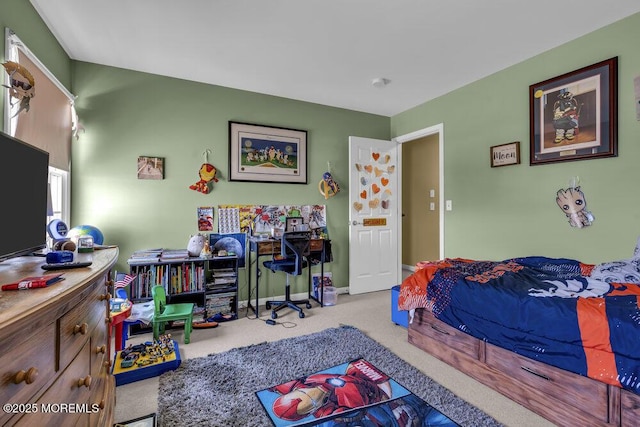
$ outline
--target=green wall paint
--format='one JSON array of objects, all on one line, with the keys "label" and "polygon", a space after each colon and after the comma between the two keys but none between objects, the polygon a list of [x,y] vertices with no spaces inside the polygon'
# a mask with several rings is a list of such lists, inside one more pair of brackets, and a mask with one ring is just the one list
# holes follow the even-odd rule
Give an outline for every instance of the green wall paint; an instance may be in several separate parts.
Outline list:
[{"label": "green wall paint", "polygon": [[[445,198],[453,200],[454,210],[445,214],[445,256],[494,259],[537,254],[581,259],[587,263],[629,257],[638,233],[640,206],[635,174],[640,148],[638,141],[640,123],[635,118],[633,78],[640,74],[640,59],[635,42],[640,38],[640,13],[390,118],[113,68],[71,61],[29,3],[21,0],[5,0],[0,5],[0,25],[12,28],[58,79],[78,97],[78,110],[86,131],[73,145],[72,224],[89,223],[101,227],[109,242],[120,245],[121,255],[117,269],[126,270],[126,258],[133,250],[159,246],[184,248],[189,235],[196,232],[195,208],[230,203],[259,203],[326,204],[336,260],[331,266],[337,286],[348,286],[348,162],[347,137],[353,135],[386,139],[444,122],[445,134]],[[619,157],[530,167],[528,150],[529,132],[528,85],[618,55],[619,61]],[[228,120],[309,130],[309,185],[287,185],[228,182]],[[594,225],[580,230],[571,228],[555,203],[555,191],[568,186],[570,178],[580,176],[588,208],[595,216]],[[210,160],[220,171],[220,181],[209,196],[187,189],[195,180],[206,148],[213,150]],[[521,140],[522,165],[490,169],[489,146]],[[152,155],[166,158],[166,180],[146,181],[136,179],[135,164],[138,155]],[[325,203],[315,187],[329,161],[343,191]],[[266,275],[262,295],[281,293],[281,282]],[[241,298],[246,298],[247,290],[244,285]]]},{"label": "green wall paint", "polygon": [[[576,258],[586,262],[597,262],[631,257],[640,228],[640,194],[638,190],[637,165],[640,158],[640,122],[636,120],[633,79],[640,74],[640,57],[636,43],[640,38],[640,13],[461,88],[391,118],[391,135],[397,136],[444,122],[445,198],[453,201],[453,210],[445,213],[445,253],[447,257],[464,257],[482,259],[499,259],[530,255]],[[618,55],[619,108],[618,123],[619,157],[535,166],[529,166],[529,85],[587,66]],[[571,228],[555,201],[556,191],[569,186],[570,178],[579,176],[589,209],[595,217],[594,225],[581,229]],[[489,146],[521,140],[521,165],[490,168]],[[446,63],[440,67],[446,72]]]},{"label": "green wall paint", "polygon": [[[73,145],[72,186],[73,192],[72,225],[84,223],[99,226],[109,243],[119,245],[121,252],[118,269],[126,270],[126,259],[134,250],[157,247],[176,248],[186,247],[189,236],[197,232],[196,209],[200,206],[217,206],[223,204],[323,204],[327,206],[329,232],[333,243],[335,262],[328,266],[337,286],[348,286],[348,136],[353,135],[384,139],[389,139],[390,118],[242,91],[76,61],[73,68],[73,89],[78,98],[77,111],[86,131]],[[228,121],[236,121],[308,130],[308,185],[228,182]],[[219,170],[219,182],[213,185],[213,191],[206,196],[187,187],[196,182],[205,149],[212,150],[208,160]],[[136,163],[139,155],[165,157],[165,180],[137,180]],[[338,195],[326,201],[316,188],[329,161],[342,190]],[[282,275],[263,274],[261,296],[282,293]],[[246,298],[247,290],[245,285],[241,291],[241,299]],[[301,278],[295,290],[302,290],[304,282]]]}]

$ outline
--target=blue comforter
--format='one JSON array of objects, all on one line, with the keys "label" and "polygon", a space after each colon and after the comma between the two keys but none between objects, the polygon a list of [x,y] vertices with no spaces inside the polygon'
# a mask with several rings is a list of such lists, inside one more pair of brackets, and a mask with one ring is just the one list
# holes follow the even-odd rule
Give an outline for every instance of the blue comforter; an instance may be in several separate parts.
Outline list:
[{"label": "blue comforter", "polygon": [[403,282],[399,299],[399,309],[406,310],[421,307],[428,307],[438,319],[477,338],[535,360],[608,383],[640,394],[640,286],[635,284],[609,283],[589,278],[590,266],[574,260],[539,257],[524,257],[495,262],[449,259],[435,263],[422,263],[421,268]]}]

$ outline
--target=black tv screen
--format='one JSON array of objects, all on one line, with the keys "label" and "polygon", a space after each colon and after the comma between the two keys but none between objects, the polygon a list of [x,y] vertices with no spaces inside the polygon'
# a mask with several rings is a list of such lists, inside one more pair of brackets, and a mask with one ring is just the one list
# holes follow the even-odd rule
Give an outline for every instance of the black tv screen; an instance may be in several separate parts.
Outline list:
[{"label": "black tv screen", "polygon": [[1,185],[0,232],[0,261],[10,258],[29,254],[46,247],[46,232],[49,153],[0,132],[0,181]]}]

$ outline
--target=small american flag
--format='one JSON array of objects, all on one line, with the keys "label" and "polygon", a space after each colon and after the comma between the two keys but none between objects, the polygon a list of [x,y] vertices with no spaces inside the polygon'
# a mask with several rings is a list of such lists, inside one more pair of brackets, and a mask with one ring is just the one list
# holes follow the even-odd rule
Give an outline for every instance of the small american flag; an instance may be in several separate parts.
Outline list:
[{"label": "small american flag", "polygon": [[126,274],[122,275],[117,275],[121,277],[118,278],[115,283],[115,288],[124,288],[136,279],[136,275],[131,275]]}]

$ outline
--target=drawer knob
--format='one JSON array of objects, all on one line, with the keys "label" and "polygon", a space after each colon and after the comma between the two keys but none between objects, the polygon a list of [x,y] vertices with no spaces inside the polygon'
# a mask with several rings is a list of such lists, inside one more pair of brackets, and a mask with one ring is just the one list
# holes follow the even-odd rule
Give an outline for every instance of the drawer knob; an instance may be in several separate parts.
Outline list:
[{"label": "drawer knob", "polygon": [[75,325],[73,331],[73,333],[74,335],[78,333],[84,335],[87,333],[88,329],[88,325],[86,322],[81,325]]},{"label": "drawer knob", "polygon": [[99,300],[102,301],[109,300],[111,297],[112,296],[108,293],[104,293],[106,294],[102,294],[99,296]]},{"label": "drawer knob", "polygon": [[27,371],[21,370],[17,372],[14,378],[14,384],[18,384],[24,381],[26,384],[30,384],[34,382],[38,374],[37,368],[31,366]]},{"label": "drawer knob", "polygon": [[91,385],[92,379],[90,375],[88,375],[84,378],[80,378],[78,381],[78,387],[80,387],[84,386],[88,388]]},{"label": "drawer knob", "polygon": [[107,360],[103,362],[104,367],[109,368],[111,367],[111,361],[109,360]]},{"label": "drawer knob", "polygon": [[96,354],[98,354],[102,353],[102,354],[106,353],[106,345],[101,345],[103,346],[97,346],[95,350]]},{"label": "drawer knob", "polygon": [[113,280],[109,280],[105,281],[105,287],[110,287],[114,285],[114,281]]}]

